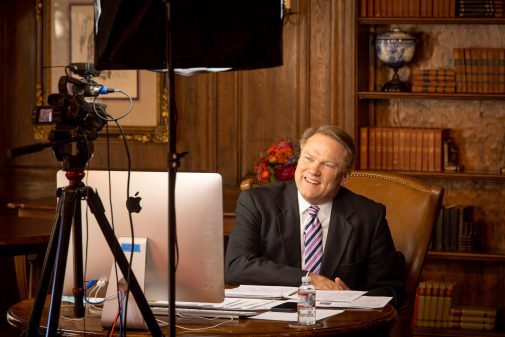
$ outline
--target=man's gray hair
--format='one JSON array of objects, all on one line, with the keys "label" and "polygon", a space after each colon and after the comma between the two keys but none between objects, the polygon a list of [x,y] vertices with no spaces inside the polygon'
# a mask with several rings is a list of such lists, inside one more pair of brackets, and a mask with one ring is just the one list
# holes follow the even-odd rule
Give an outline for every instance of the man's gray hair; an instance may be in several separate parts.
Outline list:
[{"label": "man's gray hair", "polygon": [[354,163],[356,154],[356,150],[355,143],[352,137],[342,129],[336,126],[332,125],[324,125],[316,128],[312,127],[305,130],[300,141],[300,147],[302,150],[306,142],[309,138],[316,134],[322,134],[331,138],[343,145],[346,150],[347,154],[345,161],[345,171],[348,172],[352,170]]}]

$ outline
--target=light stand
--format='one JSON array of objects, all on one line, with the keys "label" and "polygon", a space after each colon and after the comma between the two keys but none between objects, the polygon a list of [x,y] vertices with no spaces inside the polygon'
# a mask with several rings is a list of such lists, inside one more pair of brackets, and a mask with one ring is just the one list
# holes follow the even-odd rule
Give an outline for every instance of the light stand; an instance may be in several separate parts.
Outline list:
[{"label": "light stand", "polygon": [[174,69],[172,65],[172,30],[170,0],[165,0],[167,24],[166,31],[167,31],[165,44],[166,48],[167,64],[168,70],[166,74],[166,83],[169,95],[168,102],[168,152],[167,157],[168,175],[168,190],[169,210],[168,229],[169,279],[169,299],[168,303],[169,325],[169,336],[175,336],[175,306],[176,258],[176,241],[177,243],[175,204],[175,188],[177,169],[180,164],[180,159],[183,155],[177,154],[176,144],[177,114],[175,99],[175,78]]}]

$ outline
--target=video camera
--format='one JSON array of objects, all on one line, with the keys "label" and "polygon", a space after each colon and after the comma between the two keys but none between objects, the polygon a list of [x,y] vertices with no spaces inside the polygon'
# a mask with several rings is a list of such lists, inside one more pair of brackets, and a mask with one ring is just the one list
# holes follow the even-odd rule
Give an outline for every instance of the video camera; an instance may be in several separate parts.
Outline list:
[{"label": "video camera", "polygon": [[[70,132],[73,136],[78,135],[82,135],[92,140],[96,139],[98,132],[102,129],[106,122],[106,105],[94,102],[89,102],[85,99],[92,96],[95,100],[100,93],[107,93],[108,88],[95,82],[92,78],[100,75],[100,72],[96,70],[92,64],[86,63],[72,63],[65,68],[65,76],[60,77],[58,84],[58,93],[53,93],[48,96],[48,105],[34,107],[32,114],[32,124],[37,125],[42,125],[53,124],[56,126],[50,136],[50,140],[57,140],[54,138],[61,138],[54,133],[65,132]],[[83,78],[72,77],[69,71]]]}]

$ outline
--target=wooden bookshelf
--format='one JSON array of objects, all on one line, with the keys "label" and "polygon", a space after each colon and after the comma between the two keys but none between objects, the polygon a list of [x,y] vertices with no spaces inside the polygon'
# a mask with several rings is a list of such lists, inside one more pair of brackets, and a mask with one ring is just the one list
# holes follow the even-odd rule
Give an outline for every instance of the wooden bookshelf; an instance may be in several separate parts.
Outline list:
[{"label": "wooden bookshelf", "polygon": [[[505,113],[504,107],[505,93],[475,93],[381,92],[382,85],[391,78],[391,71],[378,60],[375,54],[374,42],[375,36],[396,27],[419,38],[414,57],[411,63],[406,65],[400,80],[410,82],[412,78],[412,69],[454,69],[453,48],[505,48],[498,38],[490,38],[504,27],[505,17],[474,18],[460,17],[373,16],[367,11],[368,18],[359,14],[363,12],[359,6],[356,11],[356,50],[355,135],[359,135],[362,127],[449,128],[461,151],[463,170],[458,172],[416,172],[397,170],[392,171],[426,180],[434,184],[443,185],[446,189],[444,204],[475,204],[478,221],[483,223],[486,232],[484,246],[488,250],[476,252],[456,251],[428,251],[422,280],[445,281],[454,281],[460,284],[464,292],[472,294],[465,298],[466,304],[488,306],[505,309],[505,282],[500,277],[505,271],[505,241],[502,210],[505,198],[502,192],[505,187],[505,174],[500,174],[505,163],[502,156],[497,155],[503,136],[504,124],[494,116]],[[500,336],[505,337],[504,317],[501,309],[495,331],[464,330],[414,327],[414,336]],[[398,6],[397,2],[380,0],[380,4]],[[477,115],[481,118],[476,121],[471,119]],[[490,132],[494,126],[500,131]],[[357,137],[358,149],[362,145]],[[481,281],[476,288],[475,280]]]}]

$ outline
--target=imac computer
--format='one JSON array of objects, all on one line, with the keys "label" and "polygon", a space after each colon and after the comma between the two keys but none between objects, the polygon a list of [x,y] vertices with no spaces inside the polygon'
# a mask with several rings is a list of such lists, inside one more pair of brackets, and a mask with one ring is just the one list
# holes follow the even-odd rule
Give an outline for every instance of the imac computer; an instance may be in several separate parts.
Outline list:
[{"label": "imac computer", "polygon": [[[178,172],[176,176],[175,197],[178,261],[176,273],[176,301],[219,302],[224,301],[223,213],[222,178],[218,173],[200,173]],[[135,239],[148,241],[144,265],[138,270],[145,275],[138,275],[134,268],[137,279],[143,283],[145,296],[148,302],[168,301],[169,291],[168,276],[168,172],[130,172],[130,177],[126,171],[86,171],[83,183],[97,191],[105,209],[105,214],[118,238],[128,241],[132,236],[127,200],[129,200],[133,229]],[[111,269],[114,263],[114,257],[107,244],[94,216],[87,208],[86,200],[82,200],[82,233],[84,288],[90,280],[107,281],[112,277]],[[74,286],[73,259],[74,250],[71,239],[68,254],[63,291],[63,295],[71,295]],[[69,185],[64,171],[58,171],[57,176],[57,187],[63,187]],[[129,195],[126,194],[129,179]],[[130,259],[130,254],[125,252],[126,258]]]}]

